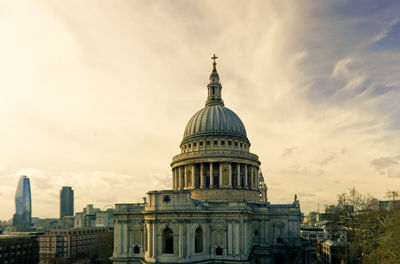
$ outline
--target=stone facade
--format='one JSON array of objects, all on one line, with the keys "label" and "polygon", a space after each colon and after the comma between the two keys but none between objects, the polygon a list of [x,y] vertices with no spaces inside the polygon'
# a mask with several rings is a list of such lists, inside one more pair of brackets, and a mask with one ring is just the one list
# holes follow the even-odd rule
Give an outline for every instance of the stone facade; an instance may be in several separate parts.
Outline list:
[{"label": "stone facade", "polygon": [[130,204],[117,204],[114,217],[114,253],[112,259],[115,264],[130,263],[302,263],[307,263],[308,254],[303,250],[300,235],[301,211],[296,196],[293,203],[276,205],[270,204],[267,199],[267,188],[259,168],[260,164],[258,156],[250,152],[250,145],[243,123],[233,111],[225,107],[221,95],[222,88],[214,59],[213,69],[208,86],[208,96],[205,107],[194,115],[189,121],[184,132],[184,137],[180,145],[181,153],[172,158],[172,190],[149,191],[144,203]]}]

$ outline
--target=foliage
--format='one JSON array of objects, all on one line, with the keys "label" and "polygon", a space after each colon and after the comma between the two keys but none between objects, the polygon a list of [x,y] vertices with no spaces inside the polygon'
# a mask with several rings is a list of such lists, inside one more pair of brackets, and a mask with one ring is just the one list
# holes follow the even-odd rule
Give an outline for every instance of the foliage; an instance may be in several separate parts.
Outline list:
[{"label": "foliage", "polygon": [[[346,231],[348,244],[344,258],[346,263],[381,263],[390,264],[399,263],[400,257],[400,209],[395,206],[388,210],[384,210],[380,209],[378,200],[370,196],[365,196],[361,194],[353,187],[346,193],[338,194],[338,202],[336,206],[329,206],[327,209],[328,219],[330,223],[330,233],[333,234],[333,239],[340,238],[340,232]],[[399,192],[395,191],[388,191],[387,196],[394,203],[399,196]]]}]

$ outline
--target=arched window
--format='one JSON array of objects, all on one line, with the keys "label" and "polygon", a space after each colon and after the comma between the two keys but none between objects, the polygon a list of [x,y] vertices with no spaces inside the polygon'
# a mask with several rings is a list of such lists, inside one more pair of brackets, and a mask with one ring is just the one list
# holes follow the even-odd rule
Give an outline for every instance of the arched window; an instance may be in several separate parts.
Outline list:
[{"label": "arched window", "polygon": [[140,249],[138,245],[135,245],[133,249],[134,254],[139,254],[140,253]]},{"label": "arched window", "polygon": [[223,249],[221,247],[217,247],[216,250],[216,255],[222,255],[223,253]]},{"label": "arched window", "polygon": [[203,252],[203,232],[201,228],[202,227],[198,227],[195,232],[195,253],[199,253]]},{"label": "arched window", "polygon": [[163,253],[168,254],[173,254],[173,231],[169,228],[165,228],[167,229],[164,229],[162,237],[163,243]]}]

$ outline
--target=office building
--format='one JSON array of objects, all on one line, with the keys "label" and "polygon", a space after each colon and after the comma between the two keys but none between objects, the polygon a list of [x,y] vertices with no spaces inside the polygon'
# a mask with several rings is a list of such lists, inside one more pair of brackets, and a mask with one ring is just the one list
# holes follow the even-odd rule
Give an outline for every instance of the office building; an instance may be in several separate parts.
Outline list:
[{"label": "office building", "polygon": [[66,216],[73,216],[74,214],[74,192],[72,189],[72,187],[67,186],[63,186],[61,190],[60,191],[60,218],[62,218]]},{"label": "office building", "polygon": [[27,176],[21,176],[19,180],[16,192],[15,198],[16,212],[13,218],[13,224],[16,231],[20,232],[25,231],[29,231],[31,227],[31,196],[30,181]]}]

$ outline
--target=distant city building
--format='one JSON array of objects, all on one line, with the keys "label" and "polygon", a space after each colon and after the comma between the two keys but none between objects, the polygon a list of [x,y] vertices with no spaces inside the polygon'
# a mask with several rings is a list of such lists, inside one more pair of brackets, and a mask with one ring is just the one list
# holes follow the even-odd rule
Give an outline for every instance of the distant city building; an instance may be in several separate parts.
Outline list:
[{"label": "distant city building", "polygon": [[343,263],[345,254],[346,247],[348,246],[348,243],[346,242],[327,240],[326,241],[318,240],[317,241],[316,247],[317,263],[326,264],[339,264]]},{"label": "distant city building", "polygon": [[301,237],[314,243],[315,243],[317,239],[323,240],[324,238],[325,240],[326,234],[324,228],[316,226],[306,226],[302,225],[301,228]]},{"label": "distant city building", "polygon": [[[89,263],[89,257],[94,256],[98,260],[102,255],[106,260],[112,255],[113,233],[109,228],[72,228],[74,229],[56,230],[47,231],[38,238],[39,242],[40,252],[39,250],[40,263],[46,264],[47,263]],[[102,262],[92,262],[95,263],[104,263]]]},{"label": "distant city building", "polygon": [[114,226],[114,221],[113,219],[114,211],[113,207],[103,211],[98,208],[94,208],[92,204],[88,204],[83,210],[83,212],[78,212],[75,214],[74,225],[75,228],[96,227],[110,227],[110,228]]},{"label": "distant city building", "polygon": [[72,189],[72,187],[67,186],[63,186],[61,190],[60,191],[60,218],[62,218],[66,216],[73,216],[74,214],[74,192]]},{"label": "distant city building", "polygon": [[0,235],[0,263],[14,263],[33,264],[37,264],[39,259],[39,249],[37,237],[36,235],[22,234],[13,234],[11,235]]},{"label": "distant city building", "polygon": [[383,201],[379,201],[379,209],[383,210],[388,211],[400,208],[400,200],[385,200]]},{"label": "distant city building", "polygon": [[51,230],[66,229],[73,228],[74,226],[74,217],[72,216],[65,216],[65,217],[58,219],[59,218],[54,218],[38,219],[33,225],[33,229],[37,231],[46,231]]},{"label": "distant city building", "polygon": [[29,231],[31,226],[31,197],[30,182],[28,176],[21,176],[19,180],[17,188],[15,197],[16,211],[13,218],[13,223],[15,230],[19,232],[24,231]]}]

